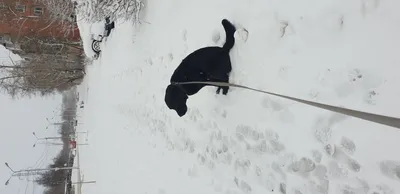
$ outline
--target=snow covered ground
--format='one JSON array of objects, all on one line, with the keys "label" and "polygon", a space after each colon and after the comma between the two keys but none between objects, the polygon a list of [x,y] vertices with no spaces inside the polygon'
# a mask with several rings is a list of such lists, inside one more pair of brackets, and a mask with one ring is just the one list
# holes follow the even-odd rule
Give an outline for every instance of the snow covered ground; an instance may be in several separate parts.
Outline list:
[{"label": "snow covered ground", "polygon": [[[200,47],[223,44],[225,37],[220,21],[224,18],[231,20],[238,28],[245,28],[249,32],[247,41],[237,35],[236,44],[231,53],[233,68],[231,82],[310,100],[376,113],[399,117],[400,96],[398,72],[400,43],[400,14],[397,10],[400,2],[395,0],[360,0],[356,1],[334,0],[317,1],[313,0],[218,0],[176,0],[172,1],[146,1],[141,17],[142,23],[134,26],[132,21],[116,21],[116,29],[102,46],[102,56],[89,67],[85,81],[80,90],[85,92],[85,107],[82,116],[84,123],[81,128],[90,132],[89,146],[79,146],[81,172],[86,179],[97,180],[97,184],[85,184],[82,188],[82,194],[139,193],[157,194],[268,193],[312,194],[325,193],[379,193],[394,194],[400,192],[400,134],[398,129],[388,127],[318,109],[293,102],[241,89],[231,88],[229,96],[216,95],[214,87],[205,88],[188,101],[189,112],[185,117],[180,118],[164,104],[164,91],[175,68],[186,55]],[[89,24],[80,23],[84,39],[91,32]],[[336,148],[334,154],[330,155],[332,147]]]}]

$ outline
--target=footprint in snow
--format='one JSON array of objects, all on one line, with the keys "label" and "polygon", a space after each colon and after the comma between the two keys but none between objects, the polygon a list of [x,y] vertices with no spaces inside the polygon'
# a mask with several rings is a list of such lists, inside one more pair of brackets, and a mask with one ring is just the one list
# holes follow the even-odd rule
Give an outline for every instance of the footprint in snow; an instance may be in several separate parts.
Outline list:
[{"label": "footprint in snow", "polygon": [[261,104],[262,106],[270,111],[278,114],[278,118],[284,123],[292,123],[294,120],[294,114],[286,107],[288,106],[282,103],[277,100],[273,100],[267,97],[266,97],[262,100]]},{"label": "footprint in snow", "polygon": [[384,184],[378,184],[380,185],[376,185],[375,188],[371,189],[371,191],[367,194],[393,194],[395,193],[393,189],[388,186]]},{"label": "footprint in snow", "polygon": [[379,93],[375,90],[371,90],[367,92],[364,97],[364,102],[370,105],[376,105],[377,99],[379,95]]},{"label": "footprint in snow", "polygon": [[276,173],[280,175],[282,180],[286,180],[286,174],[289,169],[290,172],[290,165],[292,164],[296,161],[295,156],[294,154],[286,153],[281,155],[280,155],[276,161],[272,162],[271,167]]},{"label": "footprint in snow", "polygon": [[289,165],[288,169],[293,173],[299,174],[300,175],[304,177],[308,177],[309,173],[315,169],[316,167],[316,165],[313,160],[310,159],[305,157],[303,157],[299,160],[294,162],[290,165]]},{"label": "footprint in snow", "polygon": [[238,158],[238,160],[237,158],[234,164],[234,167],[235,171],[243,175],[246,175],[250,169],[251,165],[251,164],[250,160],[246,159],[242,159]]},{"label": "footprint in snow", "polygon": [[189,119],[195,122],[199,121],[198,120],[203,118],[203,116],[200,111],[199,109],[195,108],[191,109],[189,111]]},{"label": "footprint in snow", "polygon": [[184,43],[184,49],[182,50],[184,50],[183,54],[186,54],[188,51],[187,36],[187,30],[186,29],[182,31],[182,39]]},{"label": "footprint in snow", "polygon": [[355,185],[343,184],[339,184],[337,189],[337,193],[346,194],[350,194],[367,193],[369,189],[369,188],[364,185],[359,185],[361,184]]},{"label": "footprint in snow", "polygon": [[327,144],[324,148],[327,154],[330,155],[334,162],[341,163],[339,164],[343,165],[346,170],[350,170],[353,172],[358,172],[361,170],[361,166],[358,161],[349,156],[343,149],[342,147],[337,146],[333,144]]},{"label": "footprint in snow", "polygon": [[315,137],[320,143],[325,144],[330,141],[330,140],[332,133],[332,127],[334,127],[334,125],[346,119],[346,116],[336,113],[334,113],[329,116],[325,117],[322,117],[322,116],[317,119],[314,127],[315,131]]},{"label": "footprint in snow", "polygon": [[320,163],[322,159],[322,153],[320,151],[316,150],[312,150],[312,155],[313,159],[316,163]]},{"label": "footprint in snow", "polygon": [[324,29],[329,31],[330,32],[338,32],[343,28],[344,22],[344,17],[342,14],[338,13],[326,12],[328,13],[323,14],[320,19],[321,19],[319,25]]},{"label": "footprint in snow", "polygon": [[315,169],[312,173],[312,175],[318,179],[318,180],[322,180],[327,179],[327,176],[328,170],[326,166],[319,164],[320,165],[316,165]]},{"label": "footprint in snow", "polygon": [[247,193],[245,194],[251,193],[252,189],[252,186],[251,188],[250,184],[243,180],[241,180],[236,177],[234,177],[234,181],[236,185],[242,192]]},{"label": "footprint in snow", "polygon": [[312,192],[308,192],[310,193],[321,194],[328,194],[329,192],[329,184],[330,184],[329,180],[322,180],[318,182],[311,180],[309,180],[308,183],[308,190]]},{"label": "footprint in snow", "polygon": [[344,152],[345,151],[347,154],[352,155],[353,155],[356,150],[356,146],[354,142],[350,139],[346,137],[342,137],[341,142],[340,140],[340,145]]},{"label": "footprint in snow", "polygon": [[213,111],[215,114],[221,116],[223,118],[227,118],[228,112],[227,110],[219,107],[216,107]]},{"label": "footprint in snow", "polygon": [[380,4],[380,0],[362,0],[361,3],[361,12],[364,17],[368,14],[373,12],[374,11],[378,8]]},{"label": "footprint in snow", "polygon": [[[236,138],[244,145],[245,149],[250,150],[251,150],[256,153],[261,154],[266,154],[266,153],[275,155],[278,154],[284,150],[285,150],[285,147],[283,143],[282,143],[277,139],[264,139],[265,135],[264,134],[253,129],[249,126],[245,125],[238,125],[236,128]],[[277,138],[278,138],[277,134],[272,133],[268,135],[270,135],[274,136],[275,134]]]},{"label": "footprint in snow", "polygon": [[381,162],[380,163],[380,169],[382,174],[389,178],[400,181],[400,161],[390,160],[385,160]]},{"label": "footprint in snow", "polygon": [[218,44],[221,38],[221,36],[219,32],[215,31],[214,31],[212,36],[212,40],[214,44]]},{"label": "footprint in snow", "polygon": [[264,97],[261,103],[262,107],[263,107],[267,109],[271,109],[270,110],[275,112],[280,111],[281,111],[287,107],[283,104],[279,102],[281,101],[276,100],[272,100],[272,99],[268,97]]},{"label": "footprint in snow", "polygon": [[172,62],[174,58],[173,54],[172,53],[168,53],[170,54],[167,54],[166,58],[167,62]]},{"label": "footprint in snow", "polygon": [[349,71],[347,76],[348,76],[347,80],[346,80],[342,83],[336,86],[335,89],[336,94],[340,97],[344,97],[348,96],[352,94],[358,90],[360,90],[363,92],[368,92],[375,88],[379,87],[382,83],[382,79],[379,77],[372,74],[374,73],[370,73],[367,71],[363,71],[359,69],[354,69],[350,71]]},{"label": "footprint in snow", "polygon": [[284,166],[280,166],[278,163],[274,162],[271,165],[272,170],[273,170],[280,176],[282,180],[286,180],[287,176],[286,177],[286,172],[282,169],[284,169]]}]

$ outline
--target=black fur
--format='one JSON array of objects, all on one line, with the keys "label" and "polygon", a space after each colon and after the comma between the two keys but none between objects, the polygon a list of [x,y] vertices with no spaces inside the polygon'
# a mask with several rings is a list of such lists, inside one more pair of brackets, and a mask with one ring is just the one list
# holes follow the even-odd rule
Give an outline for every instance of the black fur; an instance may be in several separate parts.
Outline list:
[{"label": "black fur", "polygon": [[[224,19],[223,18],[222,23],[226,33],[226,41],[223,47],[205,47],[197,50],[188,55],[181,63],[174,72],[170,80],[171,84],[167,87],[165,97],[165,102],[169,108],[175,110],[180,117],[184,116],[187,111],[187,107],[186,102],[189,96],[195,94],[207,84],[198,84],[176,85],[173,83],[179,82],[202,81],[207,81],[224,82],[229,83],[229,74],[232,69],[229,53],[235,43],[234,36],[236,29],[228,20]],[[218,94],[222,88],[224,96],[228,93],[229,87],[218,87],[217,92]]]}]

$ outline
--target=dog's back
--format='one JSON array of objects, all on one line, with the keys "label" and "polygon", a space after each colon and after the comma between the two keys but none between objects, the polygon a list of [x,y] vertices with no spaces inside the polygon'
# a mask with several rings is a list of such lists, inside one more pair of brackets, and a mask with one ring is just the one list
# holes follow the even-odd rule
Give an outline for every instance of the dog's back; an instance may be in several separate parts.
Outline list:
[{"label": "dog's back", "polygon": [[[216,67],[213,60],[221,56],[227,56],[229,59],[229,52],[233,47],[235,43],[234,34],[236,30],[232,23],[227,20],[228,19],[223,19],[221,23],[222,23],[226,34],[226,41],[222,47],[212,46],[214,47],[207,47],[201,48],[191,53],[185,58],[182,61],[171,77],[170,83],[178,82],[199,81],[205,80],[199,73],[199,71],[203,70],[207,71],[208,70]],[[189,86],[188,84],[184,86]]]}]

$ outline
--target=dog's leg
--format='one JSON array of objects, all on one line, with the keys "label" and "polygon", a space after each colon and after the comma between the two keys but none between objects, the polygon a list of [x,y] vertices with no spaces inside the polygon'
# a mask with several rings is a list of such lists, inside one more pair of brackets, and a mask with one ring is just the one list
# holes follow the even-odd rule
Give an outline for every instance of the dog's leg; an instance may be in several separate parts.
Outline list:
[{"label": "dog's leg", "polygon": [[[227,95],[227,94],[229,90],[229,86],[216,86],[217,88],[216,93],[219,94],[222,88],[222,93],[223,95]],[[229,75],[226,75],[224,79],[212,78],[211,82],[212,81],[219,82],[229,83]]]},{"label": "dog's leg", "polygon": [[229,86],[226,86],[222,87],[223,91],[223,95],[227,95],[227,94],[229,90]]},{"label": "dog's leg", "polygon": [[[228,87],[230,86],[225,86],[221,88],[223,89],[223,95],[227,95],[228,92],[230,88]],[[225,79],[223,81],[227,83],[229,83],[229,74],[228,72],[225,76]]]},{"label": "dog's leg", "polygon": [[223,96],[224,95],[227,95],[229,88],[228,86],[221,86],[223,87],[218,87],[216,91],[216,94],[219,94],[222,88],[223,93],[222,91]]},{"label": "dog's leg", "polygon": [[221,87],[218,87],[216,91],[216,94],[219,94],[221,89]]}]

